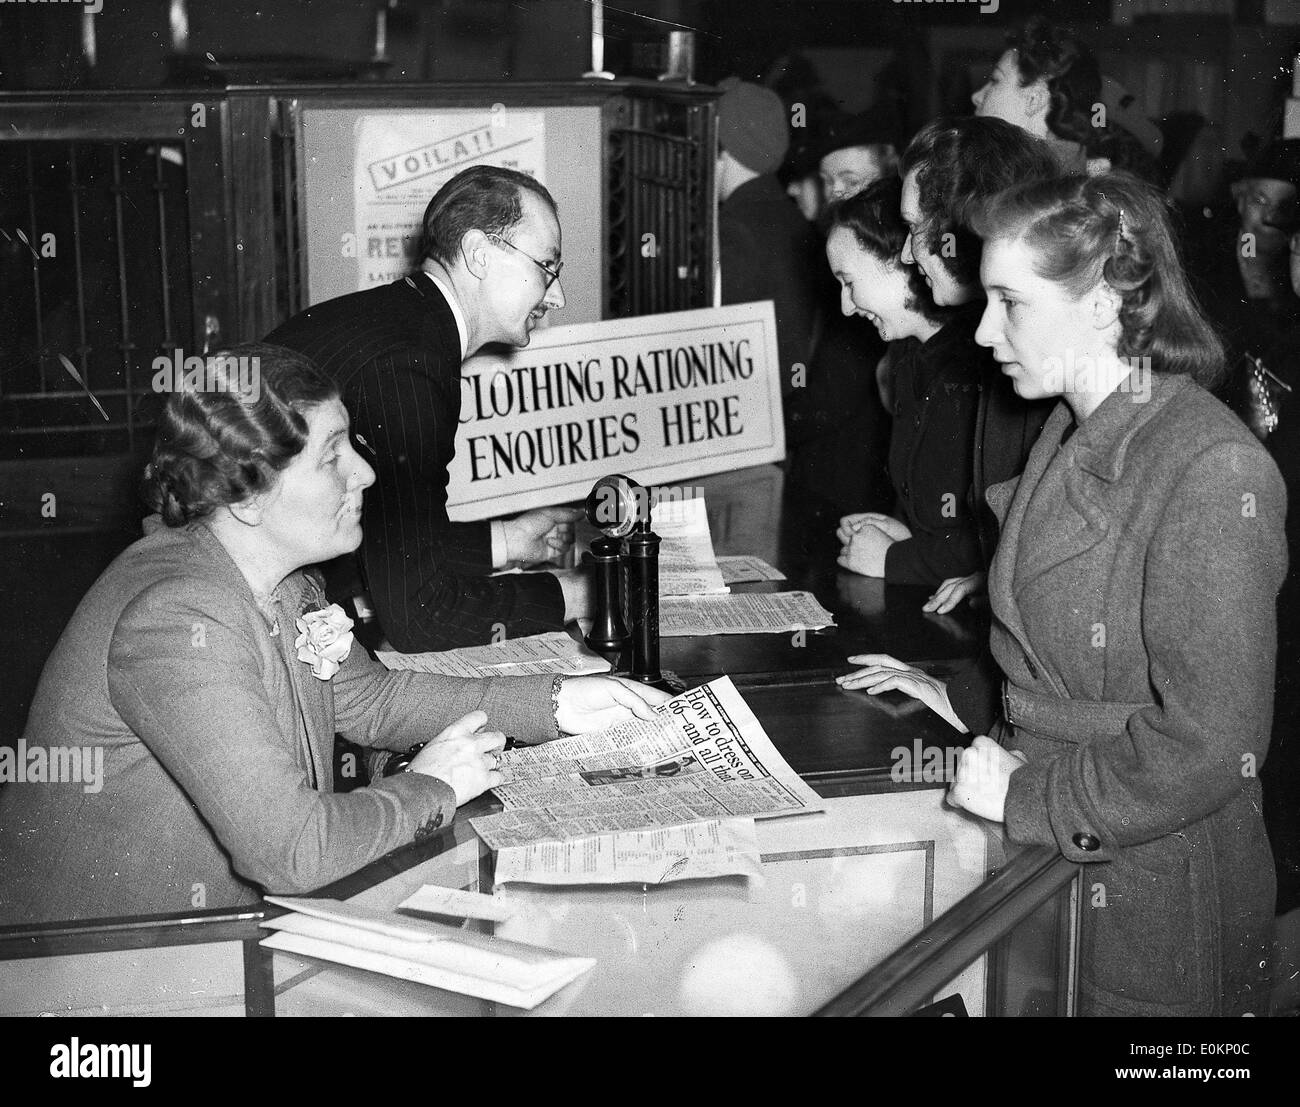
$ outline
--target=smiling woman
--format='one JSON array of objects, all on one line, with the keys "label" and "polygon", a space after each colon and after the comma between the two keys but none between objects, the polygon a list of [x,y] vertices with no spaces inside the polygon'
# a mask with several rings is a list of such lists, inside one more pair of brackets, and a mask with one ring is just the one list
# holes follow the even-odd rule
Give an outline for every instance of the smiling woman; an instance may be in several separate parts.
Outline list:
[{"label": "smiling woman", "polygon": [[[601,727],[650,712],[667,695],[609,678],[466,680],[387,671],[352,643],[351,625],[339,607],[325,605],[319,578],[305,567],[355,549],[362,539],[360,502],[375,474],[353,449],[337,386],[302,355],[261,344],[229,351],[258,366],[258,380],[169,396],[146,481],[147,496],[160,514],[145,523],[147,534],[112,563],[83,599],[45,667],[24,737],[28,751],[92,750],[103,757],[102,787],[91,792],[62,780],[28,780],[0,791],[0,924],[168,912],[255,902],[259,891],[293,894],[317,888],[446,823],[458,807],[500,781],[496,766],[505,731],[530,742]],[[403,772],[347,794],[333,794],[332,749],[336,731],[360,745],[399,750],[427,741]]]},{"label": "smiling woman", "polygon": [[980,377],[986,357],[969,339],[975,321],[971,310],[937,308],[917,268],[902,264],[901,253],[909,231],[899,212],[901,185],[897,177],[879,181],[832,209],[826,259],[840,285],[842,312],[867,317],[890,344],[888,390],[894,400],[888,471],[896,495],[893,516],[867,512],[843,517],[836,535],[843,546],[838,564],[862,575],[882,577],[889,582],[937,586],[947,578],[965,576],[983,568],[977,523],[966,496],[972,482]]}]

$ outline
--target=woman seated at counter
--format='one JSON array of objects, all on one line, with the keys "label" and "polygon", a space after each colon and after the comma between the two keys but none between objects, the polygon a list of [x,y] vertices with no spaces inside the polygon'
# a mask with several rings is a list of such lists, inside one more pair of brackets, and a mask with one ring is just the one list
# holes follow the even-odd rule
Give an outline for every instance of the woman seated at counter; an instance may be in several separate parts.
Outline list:
[{"label": "woman seated at counter", "polygon": [[[279,347],[251,344],[230,350],[228,366],[253,366],[254,373],[230,371],[212,390],[174,392],[167,401],[146,478],[147,493],[162,518],[146,521],[147,535],[119,556],[86,594],[45,667],[24,734],[25,746],[72,752],[90,783],[14,783],[0,793],[0,924],[181,911],[256,902],[259,892],[294,894],[316,889],[449,822],[457,807],[499,783],[498,758],[507,734],[532,742],[650,716],[666,694],[609,677],[462,679],[388,671],[351,643],[350,624],[339,608],[326,606],[318,577],[304,568],[356,549],[361,540],[362,494],[375,477],[350,441],[348,418],[335,384],[301,355]],[[362,745],[400,750],[428,741],[401,772],[345,794],[333,793],[332,749],[335,731]]]},{"label": "woman seated at counter", "polygon": [[[895,582],[936,586],[946,579],[982,570],[978,531],[965,499],[971,482],[980,369],[986,353],[970,342],[970,330],[954,320],[954,311],[937,308],[919,272],[900,260],[909,229],[898,214],[902,183],[896,177],[883,179],[831,209],[826,254],[831,271],[840,284],[842,313],[866,317],[889,345],[887,393],[893,398],[893,427],[890,438],[889,470],[896,497],[895,516],[869,513],[845,516],[836,535],[844,547],[838,563],[849,570]],[[854,541],[854,536],[870,525],[892,540],[889,544]]]},{"label": "woman seated at counter", "polygon": [[1274,899],[1274,868],[1260,812],[1258,773],[1269,741],[1276,639],[1275,602],[1286,565],[1284,484],[1266,451],[1236,417],[1205,389],[1222,373],[1222,347],[1188,291],[1161,199],[1135,178],[1117,173],[1017,186],[994,200],[974,222],[985,241],[981,274],[989,299],[977,333],[1023,398],[1059,397],[1021,477],[990,491],[1003,530],[989,576],[992,652],[1003,677],[1004,719],[960,717],[941,683],[883,654],[851,659],[867,666],[840,683],[875,693],[894,688],[920,699],[959,728],[979,735],[961,758],[949,799],[978,816],[1005,823],[1010,839],[1056,847],[1071,861],[1085,862],[1080,1009],[1091,1014],[1233,1015],[1267,1010],[1263,973]]}]

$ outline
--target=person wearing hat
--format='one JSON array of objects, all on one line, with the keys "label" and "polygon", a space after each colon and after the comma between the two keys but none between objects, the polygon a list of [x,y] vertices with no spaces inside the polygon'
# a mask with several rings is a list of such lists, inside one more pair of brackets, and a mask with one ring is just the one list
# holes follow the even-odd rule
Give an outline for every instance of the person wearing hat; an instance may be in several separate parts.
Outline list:
[{"label": "person wearing hat", "polygon": [[782,395],[788,400],[802,379],[796,366],[807,366],[811,355],[814,307],[813,261],[817,250],[816,233],[787,196],[776,175],[790,145],[786,111],[775,91],[731,78],[719,84],[724,91],[718,105],[719,150],[716,171],[722,304],[769,300],[774,304]]},{"label": "person wearing hat", "polygon": [[1194,258],[1188,268],[1207,313],[1220,329],[1227,348],[1229,376],[1222,396],[1251,422],[1249,381],[1253,372],[1251,359],[1263,355],[1300,317],[1288,278],[1288,237],[1297,219],[1297,197],[1300,186],[1300,140],[1278,140],[1267,144],[1250,162],[1241,178],[1230,187],[1238,218],[1230,235],[1218,236],[1207,245],[1206,256]]},{"label": "person wearing hat", "polygon": [[784,406],[790,502],[798,504],[810,527],[873,504],[864,498],[874,460],[885,480],[884,459],[874,459],[871,445],[883,435],[859,416],[874,391],[873,367],[881,352],[869,325],[859,327],[876,352],[847,359],[835,357],[838,347],[823,336],[839,312],[823,311],[818,296],[823,287],[820,236],[783,189],[776,175],[787,153],[790,134],[786,109],[774,91],[730,78],[720,84],[723,94],[718,104],[719,149],[717,176],[722,304],[772,300],[776,317],[780,382]]},{"label": "person wearing hat", "polygon": [[826,204],[840,202],[862,191],[872,183],[896,172],[899,158],[899,148],[893,124],[883,111],[872,109],[859,114],[842,118],[831,125],[819,163],[819,171]]},{"label": "person wearing hat", "polygon": [[786,111],[777,94],[768,89],[732,78],[720,83],[724,91],[718,106],[719,151],[716,168],[722,304],[771,299],[774,303],[783,394],[791,389],[793,365],[807,362],[811,345],[813,312],[811,260],[817,247],[814,232],[784,191],[776,175],[790,145]]}]

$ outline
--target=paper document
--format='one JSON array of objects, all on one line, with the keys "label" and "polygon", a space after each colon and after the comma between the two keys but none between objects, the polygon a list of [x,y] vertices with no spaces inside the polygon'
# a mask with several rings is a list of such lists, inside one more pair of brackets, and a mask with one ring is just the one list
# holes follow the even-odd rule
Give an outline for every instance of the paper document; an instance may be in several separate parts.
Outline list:
[{"label": "paper document", "polygon": [[471,919],[504,922],[516,913],[515,905],[501,898],[480,893],[427,884],[398,905],[397,911],[419,912]]},{"label": "paper document", "polygon": [[508,640],[496,644],[436,652],[409,654],[381,651],[375,655],[389,670],[404,670],[460,677],[522,676],[560,673],[570,675],[605,672],[612,668],[608,661],[591,651],[562,630]]},{"label": "paper document", "polygon": [[595,965],[594,961],[437,923],[339,901],[267,896],[268,901],[291,909],[293,913],[263,922],[261,926],[278,931],[260,943],[271,948],[330,960],[526,1009],[530,1009]]},{"label": "paper document", "polygon": [[672,881],[732,875],[761,877],[761,865],[753,819],[731,819],[671,828],[616,833],[502,849],[497,854],[495,880],[498,885],[513,882],[549,884],[612,883],[660,884]]},{"label": "paper document", "polygon": [[786,576],[761,558],[746,556],[720,556],[716,560],[724,582],[728,585],[739,583],[775,581],[787,580]]},{"label": "paper document", "polygon": [[657,707],[658,721],[632,720],[593,735],[577,736],[505,752],[501,757],[502,784],[493,790],[506,809],[502,813],[471,819],[471,825],[492,849],[656,827],[662,828],[736,817],[765,817],[822,810],[821,800],[784,761],[730,680],[725,677],[685,693]]},{"label": "paper document", "polygon": [[665,597],[660,602],[660,637],[753,633],[777,633],[801,630],[813,630],[835,625],[833,615],[819,604],[811,593],[802,590],[772,593],[742,593],[717,596]]},{"label": "paper document", "polygon": [[667,500],[654,504],[652,515],[654,533],[660,537],[659,558],[659,589],[661,597],[700,594],[724,594],[729,590],[720,573],[714,553],[704,498],[697,497],[687,500]]}]

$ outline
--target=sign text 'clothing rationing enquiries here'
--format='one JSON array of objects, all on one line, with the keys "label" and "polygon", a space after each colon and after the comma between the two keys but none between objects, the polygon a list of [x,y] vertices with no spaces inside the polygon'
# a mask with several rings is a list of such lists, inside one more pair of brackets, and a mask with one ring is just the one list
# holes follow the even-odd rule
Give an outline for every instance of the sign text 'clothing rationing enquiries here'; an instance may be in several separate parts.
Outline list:
[{"label": "sign text 'clothing rationing enquiries here'", "polygon": [[597,479],[620,471],[649,486],[782,460],[785,448],[775,325],[771,301],[550,328],[535,332],[529,346],[505,356],[475,356],[463,365],[460,425],[450,474],[448,512],[452,520],[473,520],[584,498]]}]

